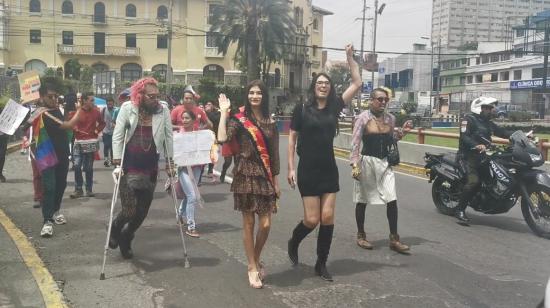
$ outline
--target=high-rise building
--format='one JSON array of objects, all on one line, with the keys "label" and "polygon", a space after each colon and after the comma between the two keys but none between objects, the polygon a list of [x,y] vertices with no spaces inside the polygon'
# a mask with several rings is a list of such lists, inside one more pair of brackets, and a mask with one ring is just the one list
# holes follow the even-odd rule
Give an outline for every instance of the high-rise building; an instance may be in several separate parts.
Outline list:
[{"label": "high-rise building", "polygon": [[455,48],[475,42],[504,41],[512,41],[511,28],[519,23],[528,16],[531,16],[539,12],[550,9],[550,0],[433,0],[432,15],[432,40],[433,44],[451,48]]}]

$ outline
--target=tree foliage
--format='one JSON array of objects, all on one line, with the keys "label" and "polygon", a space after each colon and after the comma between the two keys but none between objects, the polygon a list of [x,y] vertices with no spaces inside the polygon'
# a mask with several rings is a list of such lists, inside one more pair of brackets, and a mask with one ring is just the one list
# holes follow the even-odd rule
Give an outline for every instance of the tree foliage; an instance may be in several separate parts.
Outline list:
[{"label": "tree foliage", "polygon": [[340,92],[348,86],[350,82],[350,75],[349,68],[344,66],[333,66],[329,71],[329,76],[330,76],[337,91]]},{"label": "tree foliage", "polygon": [[286,0],[225,0],[223,4],[215,7],[211,21],[210,31],[214,33],[219,52],[226,55],[231,44],[237,44],[236,54],[234,58],[235,63],[243,65],[246,58],[246,66],[247,78],[249,82],[260,77],[260,65],[265,76],[269,69],[271,64],[282,60],[289,46],[294,41],[295,25],[290,15],[291,9],[290,3]]}]

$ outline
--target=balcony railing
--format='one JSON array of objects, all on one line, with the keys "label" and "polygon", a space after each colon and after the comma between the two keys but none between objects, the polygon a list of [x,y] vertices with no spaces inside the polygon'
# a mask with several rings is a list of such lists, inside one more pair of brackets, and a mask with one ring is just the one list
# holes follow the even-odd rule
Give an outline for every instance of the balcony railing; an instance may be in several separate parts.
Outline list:
[{"label": "balcony railing", "polygon": [[66,45],[58,44],[57,48],[58,54],[71,55],[88,55],[92,56],[99,55],[111,56],[132,57],[140,57],[140,49],[138,48],[123,47],[111,46],[105,46],[103,50],[96,49],[96,46],[82,45]]},{"label": "balcony railing", "polygon": [[204,52],[205,57],[210,58],[224,58],[223,53],[218,53],[218,48],[216,47],[205,47]]}]

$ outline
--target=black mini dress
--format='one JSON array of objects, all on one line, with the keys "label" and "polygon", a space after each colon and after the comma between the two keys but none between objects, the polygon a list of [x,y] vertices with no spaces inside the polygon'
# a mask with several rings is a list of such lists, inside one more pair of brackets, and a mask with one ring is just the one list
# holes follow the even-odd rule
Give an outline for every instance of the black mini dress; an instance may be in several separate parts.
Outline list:
[{"label": "black mini dress", "polygon": [[338,116],[344,105],[342,98],[338,97],[336,101],[332,103],[338,106],[332,113],[328,107],[319,110],[315,105],[307,104],[305,106],[298,104],[294,109],[291,121],[290,128],[298,133],[297,152],[299,159],[297,174],[297,182],[300,193],[302,197],[311,196],[320,196],[327,193],[334,193],[339,191],[339,175],[334,153],[333,145],[333,141],[337,131],[337,122]]}]

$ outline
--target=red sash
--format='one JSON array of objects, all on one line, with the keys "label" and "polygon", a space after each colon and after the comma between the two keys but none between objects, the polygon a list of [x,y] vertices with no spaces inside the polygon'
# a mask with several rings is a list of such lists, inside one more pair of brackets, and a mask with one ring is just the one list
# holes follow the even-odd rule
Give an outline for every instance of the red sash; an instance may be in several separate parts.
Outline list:
[{"label": "red sash", "polygon": [[243,126],[249,134],[255,146],[263,165],[268,177],[268,180],[273,184],[273,180],[272,173],[270,165],[270,158],[265,138],[263,133],[259,127],[258,127],[251,121],[245,116],[244,112],[239,112],[241,113],[235,114],[235,117]]}]

